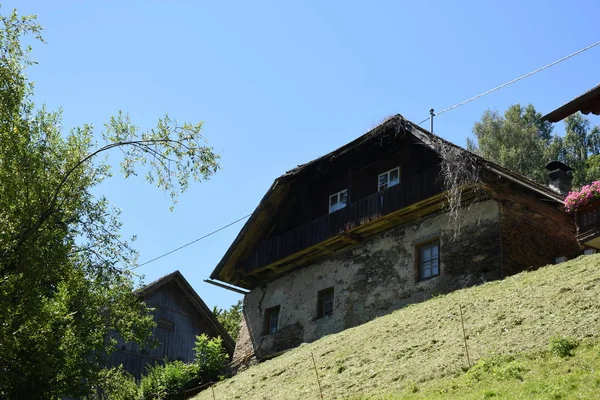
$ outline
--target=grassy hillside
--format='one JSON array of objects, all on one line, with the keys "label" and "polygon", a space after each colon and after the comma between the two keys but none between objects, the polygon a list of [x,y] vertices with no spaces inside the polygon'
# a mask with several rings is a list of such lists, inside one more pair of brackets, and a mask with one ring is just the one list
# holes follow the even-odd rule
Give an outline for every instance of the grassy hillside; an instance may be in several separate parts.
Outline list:
[{"label": "grassy hillside", "polygon": [[[576,260],[459,291],[410,306],[360,326],[301,346],[277,358],[260,364],[214,386],[215,399],[320,399],[311,353],[315,358],[324,398],[383,399],[410,398],[483,398],[488,397],[519,398],[589,398],[581,389],[591,393],[600,388],[600,370],[599,347],[595,344],[600,337],[600,255],[580,257]],[[548,351],[551,339],[571,337],[585,343],[576,349],[572,357],[560,357]],[[481,361],[468,371],[460,314],[460,304],[463,311],[469,353],[472,361]],[[200,394],[196,399],[213,399],[212,390]],[[580,387],[574,381],[585,382]],[[553,376],[559,371],[565,374]]]}]

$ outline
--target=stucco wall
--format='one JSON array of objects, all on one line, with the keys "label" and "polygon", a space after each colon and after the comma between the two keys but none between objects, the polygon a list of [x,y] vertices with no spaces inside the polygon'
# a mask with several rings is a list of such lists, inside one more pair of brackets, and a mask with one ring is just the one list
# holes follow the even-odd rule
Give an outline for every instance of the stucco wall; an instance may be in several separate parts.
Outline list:
[{"label": "stucco wall", "polygon": [[[448,222],[447,214],[440,212],[384,232],[341,252],[334,254],[311,265],[290,273],[270,283],[266,287],[254,289],[244,299],[245,325],[241,332],[234,359],[255,351],[259,357],[299,345],[362,323],[411,303],[423,301],[434,295],[499,278],[500,264],[500,233],[498,204],[492,199],[475,205],[462,217],[460,235],[453,241],[454,232]],[[416,245],[438,237],[440,241],[441,272],[439,276],[422,281],[417,281],[416,262]],[[317,292],[330,287],[334,287],[334,307],[332,316],[317,319]],[[264,334],[264,310],[276,306],[280,308],[277,334]]]}]

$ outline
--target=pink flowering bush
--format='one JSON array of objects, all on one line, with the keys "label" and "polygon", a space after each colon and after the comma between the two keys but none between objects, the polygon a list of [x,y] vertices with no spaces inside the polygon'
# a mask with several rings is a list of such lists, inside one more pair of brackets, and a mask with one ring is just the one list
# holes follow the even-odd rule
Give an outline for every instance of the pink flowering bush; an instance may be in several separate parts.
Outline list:
[{"label": "pink flowering bush", "polygon": [[569,192],[568,196],[565,198],[564,203],[565,211],[569,213],[576,211],[577,209],[590,203],[596,199],[600,198],[600,181],[594,181],[589,185],[583,186],[579,191],[575,191]]}]

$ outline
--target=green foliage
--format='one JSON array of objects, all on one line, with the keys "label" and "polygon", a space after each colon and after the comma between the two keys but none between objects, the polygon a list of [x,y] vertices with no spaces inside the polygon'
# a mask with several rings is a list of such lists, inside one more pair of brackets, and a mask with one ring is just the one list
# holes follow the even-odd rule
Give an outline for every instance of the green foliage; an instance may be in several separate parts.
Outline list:
[{"label": "green foliage", "polygon": [[198,386],[204,383],[212,382],[222,379],[219,375],[227,361],[227,355],[223,347],[221,338],[210,338],[204,334],[197,337],[195,349],[195,359],[193,363],[185,363],[181,361],[169,361],[165,359],[163,363],[146,367],[146,373],[139,382],[139,388],[132,376],[119,367],[101,372],[100,387],[104,395],[109,399],[124,400],[145,399],[174,399],[181,398],[181,392]]},{"label": "green foliage", "polygon": [[543,184],[547,183],[547,176],[544,167],[550,161],[559,160],[573,168],[573,184],[576,188],[600,178],[600,126],[591,127],[589,121],[578,112],[564,119],[565,132],[564,136],[552,135],[552,123],[539,120],[541,116],[531,104],[524,108],[518,104],[509,107],[502,117],[498,112],[489,110],[485,111],[480,121],[476,122],[473,128],[475,140],[467,139],[467,148],[490,160]]},{"label": "green foliage", "polygon": [[515,379],[522,380],[523,378],[522,374],[524,369],[521,365],[516,362],[513,356],[503,356],[500,355],[480,360],[472,367],[468,370],[467,375],[468,378],[478,381],[482,380],[484,376],[494,376],[496,379],[501,380]]},{"label": "green foliage", "polygon": [[231,306],[230,310],[219,309],[215,306],[213,309],[213,313],[217,319],[233,339],[235,342],[238,336],[243,316],[242,301],[240,300],[235,304]]},{"label": "green foliage", "polygon": [[124,370],[122,366],[113,368],[102,370],[100,374],[99,384],[98,385],[101,391],[101,398],[111,400],[137,400],[140,396],[140,392],[137,384],[135,378]]},{"label": "green foliage", "polygon": [[198,372],[203,382],[208,382],[217,381],[219,378],[219,374],[225,365],[228,359],[228,357],[222,345],[222,339],[218,337],[210,339],[206,334],[201,334],[197,339],[194,350],[195,352],[195,359],[194,363],[198,366]]},{"label": "green foliage", "polygon": [[545,182],[546,178],[544,167],[547,163],[550,156],[548,148],[552,142],[552,124],[540,121],[541,116],[531,104],[526,107],[516,104],[509,107],[502,117],[498,112],[489,110],[485,111],[480,121],[474,124],[473,131],[477,142],[467,139],[467,148],[479,154],[488,159],[539,182]]},{"label": "green foliage", "polygon": [[148,180],[169,193],[175,202],[179,193],[187,189],[190,180],[204,180],[218,169],[218,158],[200,135],[201,124],[179,124],[167,116],[159,120],[154,129],[141,133],[122,112],[110,119],[102,135],[105,145],[96,147],[93,128],[88,125],[63,133],[61,126],[61,113],[47,111],[33,103],[33,84],[27,81],[23,70],[34,63],[29,58],[30,49],[20,46],[23,35],[32,35],[40,40],[40,29],[33,16],[21,17],[14,13],[0,16],[0,369],[0,398],[57,398],[63,396],[77,397],[89,394],[101,377],[102,355],[114,350],[115,341],[107,339],[112,332],[127,340],[143,343],[150,337],[153,321],[148,309],[134,293],[136,288],[129,268],[136,265],[137,255],[130,241],[121,237],[119,212],[111,207],[106,198],[92,196],[92,190],[110,175],[110,166],[98,156],[114,149],[122,158],[121,166],[125,176],[134,175],[138,164]]},{"label": "green foliage", "polygon": [[197,364],[187,364],[180,361],[168,362],[148,367],[145,376],[142,377],[139,387],[140,395],[142,399],[155,399],[176,398],[182,391],[192,388],[197,385],[200,381],[198,374],[199,368]]},{"label": "green foliage", "polygon": [[570,338],[566,338],[557,336],[550,339],[549,347],[552,353],[560,357],[568,357],[573,355],[573,350],[578,347],[579,343],[576,339]]},{"label": "green foliage", "polygon": [[559,154],[558,159],[564,162],[574,169],[573,178],[574,187],[579,187],[592,181],[600,179],[600,127],[596,126],[592,128],[589,121],[580,113],[576,113],[564,119],[565,132],[564,140],[562,142],[563,146]]}]

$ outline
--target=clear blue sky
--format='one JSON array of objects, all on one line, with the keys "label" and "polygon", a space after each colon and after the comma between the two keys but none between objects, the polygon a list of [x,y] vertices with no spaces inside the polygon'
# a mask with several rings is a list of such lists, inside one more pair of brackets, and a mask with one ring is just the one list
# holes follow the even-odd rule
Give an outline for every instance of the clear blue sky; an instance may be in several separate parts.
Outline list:
[{"label": "clear blue sky", "polygon": [[[129,112],[139,127],[148,128],[165,112],[182,121],[204,121],[204,135],[222,157],[222,169],[211,181],[195,185],[182,196],[174,212],[169,212],[169,197],[140,179],[125,181],[116,177],[97,189],[123,210],[124,236],[137,235],[141,263],[199,237],[253,211],[273,180],[286,170],[317,157],[362,134],[390,115],[398,113],[417,123],[427,117],[429,108],[443,109],[553,61],[599,40],[597,21],[600,10],[599,2],[529,1],[374,1],[220,2],[182,1],[2,1],[4,14],[16,6],[22,14],[36,13],[45,30],[46,45],[35,45],[34,58],[40,63],[28,72],[36,84],[36,100],[54,110],[63,107],[65,129],[92,122],[97,128],[120,109]],[[600,46],[572,59],[437,118],[435,124],[436,133],[463,146],[475,122],[488,107],[503,112],[511,103],[533,103],[540,112],[548,112],[599,83]],[[242,227],[241,223],[140,269],[147,283],[178,268],[209,306],[228,307],[242,296],[203,283]],[[562,134],[562,124],[554,129]]]}]

